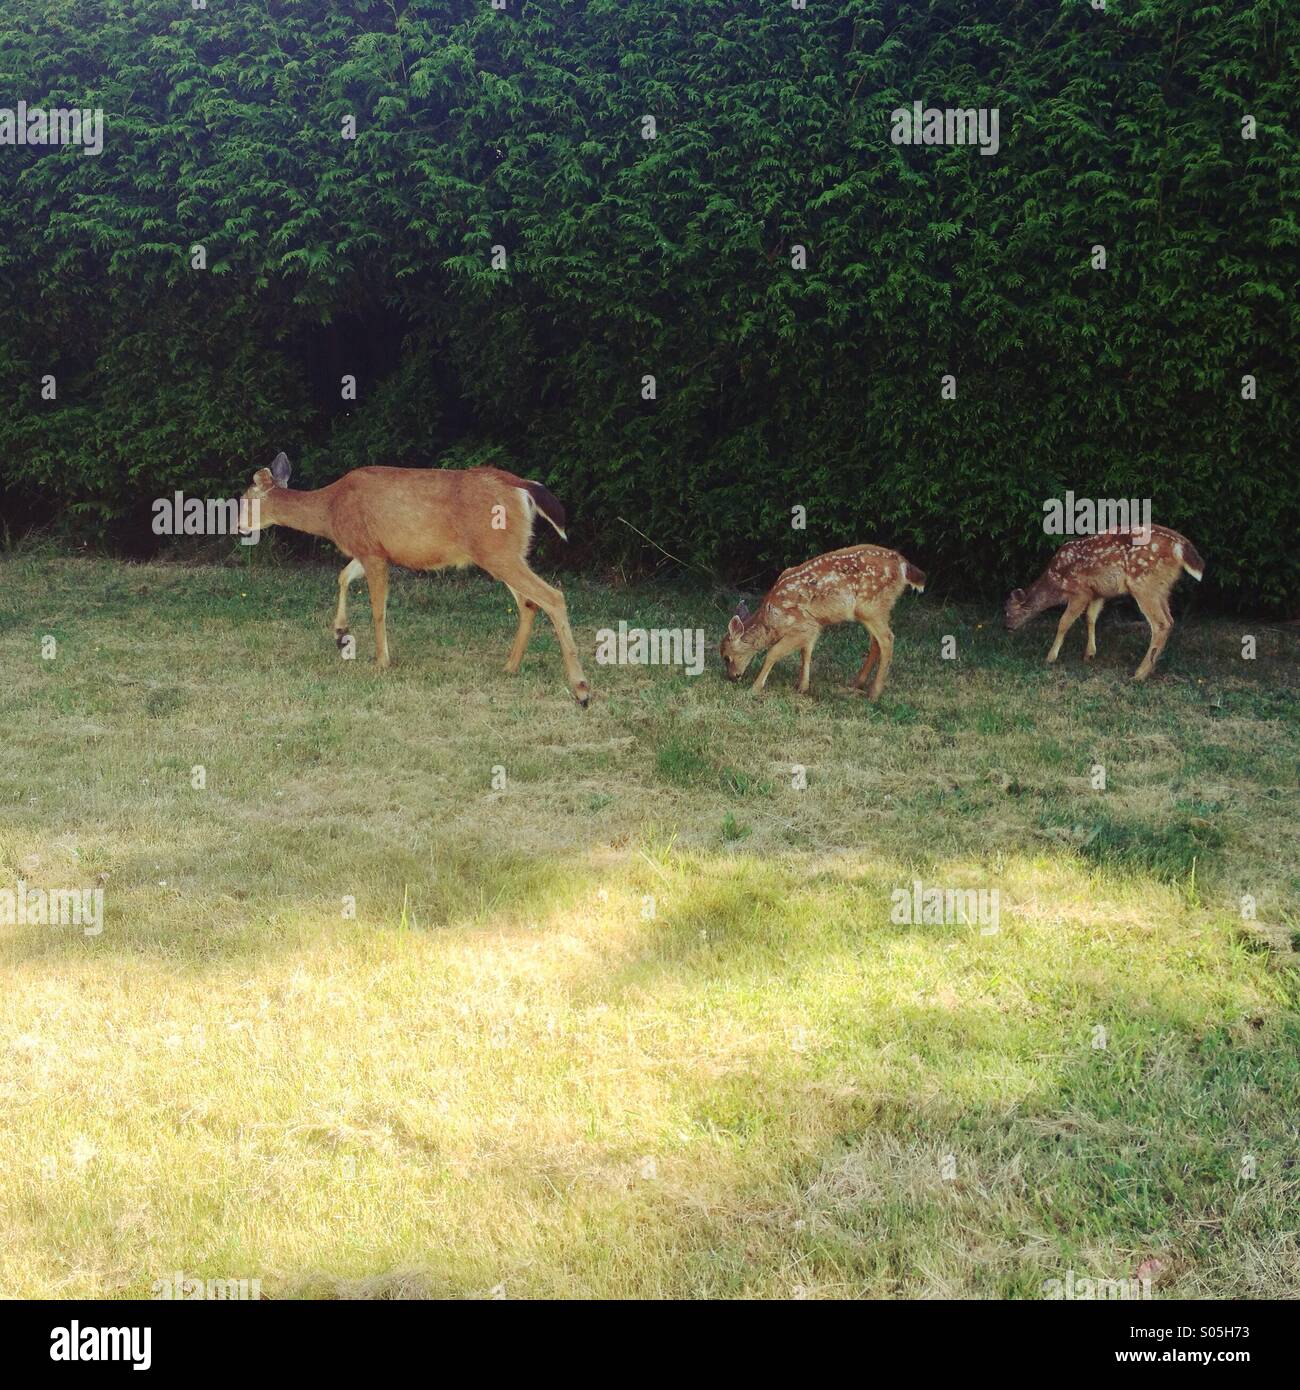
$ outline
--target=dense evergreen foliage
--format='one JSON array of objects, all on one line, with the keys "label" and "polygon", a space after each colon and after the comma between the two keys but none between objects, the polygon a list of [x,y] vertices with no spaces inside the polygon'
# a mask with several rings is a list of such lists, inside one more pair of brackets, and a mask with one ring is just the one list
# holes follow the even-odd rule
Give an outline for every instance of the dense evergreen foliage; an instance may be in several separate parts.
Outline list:
[{"label": "dense evergreen foliage", "polygon": [[[310,483],[363,463],[462,463],[496,456],[545,481],[569,504],[579,559],[654,555],[619,516],[684,560],[746,576],[854,539],[896,543],[951,588],[1003,590],[1045,556],[1042,501],[1053,494],[1153,497],[1156,519],[1192,535],[1227,598],[1285,607],[1300,588],[1297,549],[1298,50],[1300,11],[1290,0],[1106,0],[909,0],[546,0],[375,0],[27,0],[5,0],[0,17],[0,104],[103,106],[104,153],[0,146],[0,482],[11,518],[51,515],[86,537],[147,534],[147,500],[176,487],[228,495],[283,447]],[[893,145],[889,112],[910,103],[1000,109],[1001,150]],[[340,399],[343,374],[358,377],[358,400]],[[807,507],[807,531],[791,529],[793,506]],[[956,400],[941,399],[943,374],[957,377]],[[1258,378],[1258,399],[1242,400],[1244,375]],[[40,398],[44,374],[56,376],[57,399]]]}]

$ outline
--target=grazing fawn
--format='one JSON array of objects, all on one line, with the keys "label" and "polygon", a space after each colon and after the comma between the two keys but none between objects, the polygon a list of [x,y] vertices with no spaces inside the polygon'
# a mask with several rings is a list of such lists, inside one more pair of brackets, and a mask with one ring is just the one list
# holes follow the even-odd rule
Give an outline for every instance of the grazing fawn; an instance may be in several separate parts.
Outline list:
[{"label": "grazing fawn", "polygon": [[1106,600],[1131,594],[1151,627],[1150,646],[1132,678],[1137,681],[1147,680],[1163,651],[1174,624],[1167,598],[1183,570],[1199,582],[1206,565],[1189,539],[1170,529],[1155,525],[1145,529],[1116,529],[1072,541],[1061,547],[1041,577],[1027,590],[1016,589],[1006,601],[1005,618],[1007,630],[1015,630],[1044,610],[1066,604],[1046,662],[1055,663],[1066,635],[1081,614],[1087,613],[1086,661],[1096,656],[1096,622]]},{"label": "grazing fawn", "polygon": [[763,650],[768,653],[752,689],[762,692],[774,663],[795,650],[801,651],[802,666],[797,691],[804,695],[809,689],[812,651],[824,627],[851,621],[861,622],[871,636],[868,652],[850,688],[861,691],[877,660],[879,664],[867,696],[873,701],[879,698],[892,660],[893,636],[888,620],[895,602],[907,586],[923,592],[926,576],[897,552],[872,545],[859,545],[824,554],[783,572],[751,616],[742,604],[722,641],[721,654],[730,680],[739,680],[752,658]]},{"label": "grazing fawn", "polygon": [[313,492],[288,489],[290,463],[281,452],[269,468],[258,469],[241,503],[239,533],[247,535],[271,523],[331,539],[350,559],[339,575],[334,633],[340,647],[348,635],[347,597],[351,583],[364,574],[368,584],[374,621],[377,665],[383,669],[391,664],[385,627],[389,563],[422,571],[475,564],[505,584],[519,606],[519,624],[505,671],[518,671],[538,609],[549,616],[559,640],[569,685],[580,706],[587,707],[590,691],[579,661],[562,593],[535,574],[526,562],[536,516],[542,515],[565,540],[563,507],[544,485],[492,467],[452,470],[363,467]]}]

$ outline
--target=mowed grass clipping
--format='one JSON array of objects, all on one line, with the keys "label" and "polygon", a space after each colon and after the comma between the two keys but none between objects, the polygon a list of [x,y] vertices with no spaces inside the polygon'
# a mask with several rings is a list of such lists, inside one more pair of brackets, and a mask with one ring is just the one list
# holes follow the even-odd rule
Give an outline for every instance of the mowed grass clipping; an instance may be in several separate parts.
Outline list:
[{"label": "mowed grass clipping", "polygon": [[[584,713],[568,697],[552,632],[542,619],[520,675],[501,673],[516,621],[506,590],[477,575],[397,577],[389,607],[394,670],[376,674],[363,585],[352,613],[360,658],[343,662],[330,637],[335,569],[275,563],[262,549],[239,566],[142,566],[24,552],[0,561],[5,751],[0,763],[0,886],[105,887],[105,929],[0,927],[0,1294],[23,1296],[144,1296],[168,1278],[257,1279],[268,1297],[649,1297],[1040,1296],[1046,1279],[1151,1277],[1155,1296],[1300,1295],[1297,1141],[1298,722],[1295,631],[1223,620],[1179,622],[1158,681],[1130,686],[1147,629],[1103,619],[1098,663],[1084,667],[1079,626],[1056,669],[1043,667],[1051,621],[1006,635],[993,613],[910,597],[897,605],[895,667],[879,706],[843,691],[866,646],[858,630],[831,632],[816,650],[811,698],[794,695],[795,662],[778,669],[764,698],[724,681],[715,655],[727,608],[709,593],[565,583],[595,700]],[[706,629],[706,673],[595,665],[595,630],[619,623]],[[999,892],[999,929],[891,920],[891,894],[913,883]]]}]

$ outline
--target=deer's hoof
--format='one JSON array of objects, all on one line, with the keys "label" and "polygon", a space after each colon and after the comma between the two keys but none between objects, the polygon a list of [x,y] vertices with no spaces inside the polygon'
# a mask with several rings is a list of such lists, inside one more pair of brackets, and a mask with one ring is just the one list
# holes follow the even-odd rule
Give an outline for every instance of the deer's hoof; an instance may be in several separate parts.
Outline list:
[{"label": "deer's hoof", "polygon": [[590,701],[590,688],[584,680],[578,684],[574,689],[573,693],[576,700],[580,707],[584,709],[588,708]]}]

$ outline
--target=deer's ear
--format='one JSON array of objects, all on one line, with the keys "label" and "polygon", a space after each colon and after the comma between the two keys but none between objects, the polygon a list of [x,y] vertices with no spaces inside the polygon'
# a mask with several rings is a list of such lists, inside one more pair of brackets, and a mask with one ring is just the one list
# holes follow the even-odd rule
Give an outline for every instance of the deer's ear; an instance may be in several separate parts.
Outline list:
[{"label": "deer's ear", "polygon": [[272,462],[270,473],[276,485],[283,487],[287,486],[291,472],[291,465],[285,453],[281,451]]},{"label": "deer's ear", "polygon": [[260,489],[267,492],[273,485],[273,480],[270,471],[264,467],[256,471],[253,477],[253,484]]},{"label": "deer's ear", "polygon": [[731,637],[740,637],[744,631],[744,626],[740,616],[733,616],[730,620],[728,626],[728,632]]},{"label": "deer's ear", "polygon": [[1023,589],[1015,589],[1010,596],[1012,601],[1018,604],[1022,604],[1025,598],[1025,593]]},{"label": "deer's ear", "polygon": [[742,621],[747,620],[750,615],[746,604],[743,600],[738,604],[737,615]]}]

